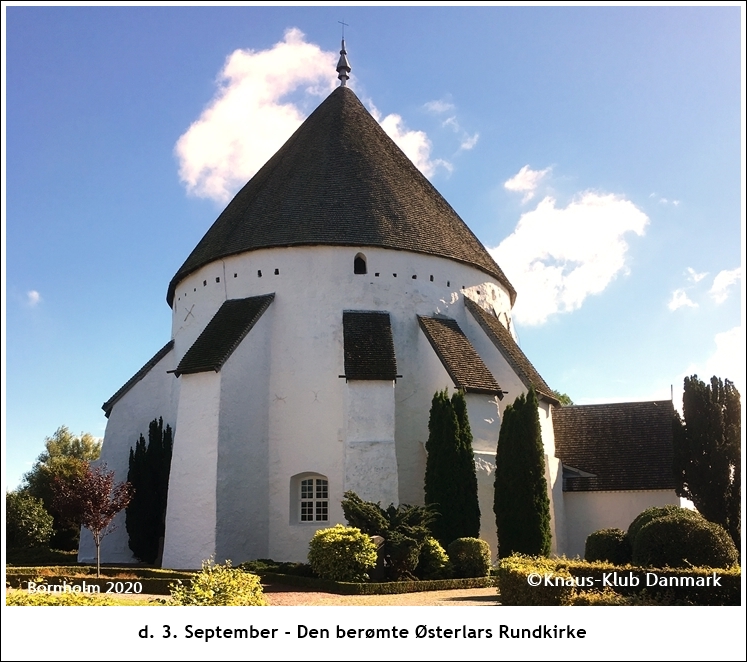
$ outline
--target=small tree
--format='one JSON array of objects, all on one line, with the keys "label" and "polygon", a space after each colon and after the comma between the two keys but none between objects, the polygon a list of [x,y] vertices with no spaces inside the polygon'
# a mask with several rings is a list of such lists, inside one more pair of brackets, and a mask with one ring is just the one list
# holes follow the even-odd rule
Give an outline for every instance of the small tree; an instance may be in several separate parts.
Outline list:
[{"label": "small tree", "polygon": [[137,558],[148,563],[157,563],[161,547],[161,542],[165,534],[165,523],[173,439],[172,430],[168,424],[164,429],[162,417],[152,421],[149,426],[147,446],[142,433],[134,449],[130,448],[129,467],[127,479],[134,489],[134,495],[126,510],[126,526],[129,537],[129,547]]},{"label": "small tree", "polygon": [[522,394],[505,410],[499,436],[496,459],[494,511],[495,512],[500,556],[505,557],[515,553],[546,556],[550,553],[551,539],[549,501],[545,476],[544,450],[542,442],[537,400],[535,390],[531,386],[526,396]]},{"label": "small tree", "polygon": [[429,422],[429,437],[426,445],[427,457],[425,480],[425,503],[434,507],[439,514],[431,527],[434,536],[443,546],[460,537],[478,537],[480,516],[477,492],[477,482],[472,449],[472,438],[464,395],[458,391],[450,401],[446,390],[437,393],[433,396]]},{"label": "small tree", "polygon": [[6,543],[9,548],[27,549],[47,545],[53,532],[53,518],[45,509],[42,501],[22,491],[6,492]]},{"label": "small tree", "polygon": [[731,381],[713,377],[708,385],[693,375],[684,379],[683,407],[684,421],[675,412],[674,433],[674,469],[677,495],[691,500],[699,511],[707,520],[721,525],[728,531],[736,546],[741,546],[741,396]]},{"label": "small tree", "polygon": [[55,504],[58,510],[90,531],[93,537],[96,548],[97,560],[97,577],[100,577],[100,547],[102,539],[116,528],[111,522],[116,515],[127,506],[133,495],[132,486],[126,482],[114,484],[114,471],[108,471],[106,464],[93,468],[88,466],[82,477],[77,477],[69,481],[55,480]]}]

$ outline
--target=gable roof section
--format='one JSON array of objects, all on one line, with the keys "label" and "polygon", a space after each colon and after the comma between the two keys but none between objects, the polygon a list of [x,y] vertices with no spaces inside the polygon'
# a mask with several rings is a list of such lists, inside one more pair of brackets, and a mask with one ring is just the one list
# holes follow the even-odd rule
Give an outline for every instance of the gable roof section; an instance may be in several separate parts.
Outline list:
[{"label": "gable roof section", "polygon": [[555,408],[552,413],[556,452],[563,464],[594,475],[564,478],[563,491],[659,490],[674,489],[672,420],[674,413],[672,401],[660,401],[574,406]]},{"label": "gable roof section", "polygon": [[484,393],[497,395],[502,398],[503,392],[490,371],[475,350],[454,319],[418,316],[419,323],[428,340],[457,388],[462,388],[467,392]]},{"label": "gable roof section", "polygon": [[172,304],[176,287],[181,280],[204,265],[220,258],[261,248],[306,245],[373,246],[437,255],[471,265],[496,278],[507,290],[513,303],[517,292],[481,243],[446,201],[383,130],[348,87],[338,87],[320,105],[279,150],[234,197],[179,269],[169,285],[167,301]]},{"label": "gable roof section", "polygon": [[467,308],[522,382],[526,387],[533,386],[538,395],[557,405],[559,401],[551,389],[540,375],[513,338],[511,334],[494,314],[491,314],[466,296],[464,300]]},{"label": "gable roof section", "polygon": [[185,354],[174,372],[177,377],[184,374],[212,371],[218,372],[272,302],[276,296],[272,293],[248,298],[228,300],[223,303],[200,335]]},{"label": "gable roof section", "polygon": [[347,380],[395,380],[397,371],[396,361],[389,312],[345,311],[343,317],[344,353],[345,376]]},{"label": "gable roof section", "polygon": [[175,341],[170,340],[150,359],[108,400],[102,406],[106,417],[108,418],[115,403],[122,397],[137,383],[145,377],[156,364],[172,350]]}]

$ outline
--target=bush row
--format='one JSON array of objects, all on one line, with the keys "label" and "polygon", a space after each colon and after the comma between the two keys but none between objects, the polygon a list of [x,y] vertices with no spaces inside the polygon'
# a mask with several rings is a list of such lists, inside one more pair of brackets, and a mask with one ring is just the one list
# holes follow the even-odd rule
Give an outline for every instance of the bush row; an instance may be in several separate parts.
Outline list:
[{"label": "bush row", "polygon": [[[741,570],[737,567],[714,570],[710,568],[668,568],[660,569],[628,565],[620,566],[598,562],[593,563],[579,560],[538,558],[516,555],[500,560],[497,571],[497,581],[502,605],[543,605],[582,604],[574,601],[574,596],[588,591],[597,595],[587,599],[597,599],[596,604],[619,604],[604,602],[604,595],[598,596],[607,588],[622,596],[634,599],[631,604],[740,605]],[[647,587],[647,572],[662,582]],[[700,586],[676,585],[700,579],[704,585]],[[639,585],[631,585],[630,576],[639,578]],[[721,586],[713,586],[714,571]],[[615,586],[605,586],[605,581],[614,582]],[[530,585],[530,577],[538,586]],[[552,578],[548,583],[545,579],[546,575]],[[711,577],[711,585],[706,584]]]}]

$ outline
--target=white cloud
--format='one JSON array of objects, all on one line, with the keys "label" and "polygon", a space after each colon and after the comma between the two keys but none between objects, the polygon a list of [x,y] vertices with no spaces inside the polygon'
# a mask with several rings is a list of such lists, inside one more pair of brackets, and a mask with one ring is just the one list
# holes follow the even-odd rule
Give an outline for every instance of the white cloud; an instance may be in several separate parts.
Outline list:
[{"label": "white cloud", "polygon": [[460,145],[460,150],[467,151],[472,149],[477,143],[480,135],[476,133],[472,136],[465,134]]},{"label": "white cloud", "polygon": [[729,290],[741,277],[741,268],[737,268],[732,270],[722,270],[716,275],[709,293],[717,304],[723,303],[729,297]]},{"label": "white cloud", "polygon": [[708,272],[697,273],[693,268],[689,267],[687,268],[688,280],[695,283],[699,282],[708,275]]},{"label": "white cloud", "polygon": [[744,331],[739,325],[727,331],[716,334],[714,338],[715,350],[705,361],[691,364],[680,376],[678,384],[674,384],[674,398],[675,404],[681,412],[683,382],[685,377],[697,374],[700,379],[707,383],[712,376],[731,380],[743,397],[745,393],[745,346]]},{"label": "white cloud", "polygon": [[668,305],[669,310],[674,311],[682,307],[697,307],[698,304],[689,299],[684,289],[676,289],[673,293]]},{"label": "white cloud", "polygon": [[28,306],[33,307],[37,306],[41,301],[41,296],[39,292],[35,290],[31,290],[26,293],[26,301]]},{"label": "white cloud", "polygon": [[579,308],[587,296],[602,292],[617,274],[625,270],[625,260],[628,247],[625,236],[629,231],[641,236],[650,219],[631,202],[617,195],[586,192],[581,194],[564,208],[556,207],[556,201],[550,197],[544,198],[534,210],[522,214],[515,231],[496,248],[488,249],[519,293],[513,313],[518,322],[532,325],[543,324],[553,313],[570,312]]},{"label": "white cloud", "polygon": [[304,120],[305,115],[299,105],[283,99],[289,94],[300,90],[305,101],[322,96],[334,89],[336,55],[306,42],[302,32],[294,28],[286,31],[283,40],[265,51],[236,50],[228,57],[218,79],[219,88],[214,98],[200,116],[178,140],[175,149],[180,164],[179,175],[190,193],[224,202],[262,166]]},{"label": "white cloud", "polygon": [[455,107],[453,103],[443,100],[434,100],[428,102],[424,104],[424,108],[430,112],[434,113],[439,114],[447,112],[454,110]]},{"label": "white cloud", "polygon": [[[179,163],[179,174],[189,193],[224,203],[273,155],[299,126],[316,103],[333,89],[337,83],[334,73],[338,55],[307,42],[303,33],[295,27],[287,30],[282,41],[265,51],[235,50],[228,58],[218,77],[218,89],[215,96],[198,118],[178,140],[174,149]],[[439,166],[451,171],[451,164],[443,160],[430,158],[431,144],[425,132],[408,130],[399,115],[392,114],[379,121],[384,129],[423,173],[431,177]],[[447,108],[447,102],[430,102],[434,108]],[[374,108],[372,114],[379,120]]]},{"label": "white cloud", "polygon": [[425,132],[407,129],[401,116],[397,114],[390,114],[382,119],[379,111],[372,104],[371,111],[373,116],[379,123],[384,130],[423,174],[427,177],[433,176],[438,168],[442,167],[450,173],[453,169],[452,163],[442,159],[431,159],[432,144]]},{"label": "white cloud", "polygon": [[524,193],[522,203],[526,203],[535,195],[535,191],[544,177],[550,172],[551,168],[547,168],[543,170],[532,170],[528,164],[522,167],[518,173],[504,183],[505,188],[510,191]]}]

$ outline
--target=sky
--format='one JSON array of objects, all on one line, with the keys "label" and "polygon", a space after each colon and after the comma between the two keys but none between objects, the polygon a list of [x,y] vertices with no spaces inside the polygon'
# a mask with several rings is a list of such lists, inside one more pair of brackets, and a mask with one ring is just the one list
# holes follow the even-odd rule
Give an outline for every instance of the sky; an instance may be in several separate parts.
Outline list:
[{"label": "sky", "polygon": [[3,431],[6,487],[13,490],[59,425],[103,438],[107,421],[100,406],[170,339],[169,281],[229,200],[338,83],[335,70],[344,20],[352,90],[488,248],[519,293],[513,316],[521,347],[550,386],[569,395],[576,404],[680,398],[685,375],[728,377],[744,394],[744,199],[743,10],[738,7],[5,7],[3,258]]}]

